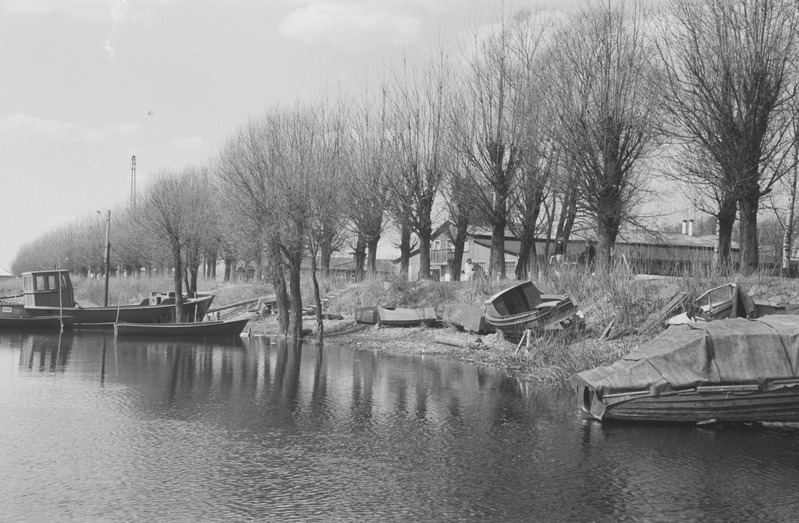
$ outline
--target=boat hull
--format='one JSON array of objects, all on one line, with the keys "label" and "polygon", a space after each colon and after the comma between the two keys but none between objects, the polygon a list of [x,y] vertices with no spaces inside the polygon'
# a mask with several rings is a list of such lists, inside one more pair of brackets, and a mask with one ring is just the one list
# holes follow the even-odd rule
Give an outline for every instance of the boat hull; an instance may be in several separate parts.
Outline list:
[{"label": "boat hull", "polygon": [[443,320],[448,323],[469,332],[477,333],[481,334],[490,332],[494,330],[487,322],[484,308],[463,304],[456,304],[443,310]]},{"label": "boat hull", "polygon": [[378,312],[377,307],[365,307],[356,309],[354,313],[355,320],[357,323],[368,324],[372,325],[376,324],[380,321],[380,317]]},{"label": "boat hull", "polygon": [[[173,321],[175,316],[175,304],[161,304],[157,305],[126,305],[114,307],[69,307],[29,306],[25,308],[26,312],[32,316],[57,316],[62,313],[73,318],[73,324],[80,328],[112,328],[116,322],[135,323],[168,323]],[[214,297],[213,295],[206,295],[196,298],[188,299],[184,304],[184,313],[189,317],[201,318],[205,316]]]},{"label": "boat hull", "polygon": [[389,308],[377,307],[378,311],[380,324],[392,326],[408,326],[429,325],[437,322],[437,316],[434,307],[416,308],[397,308],[393,309]]},{"label": "boat hull", "polygon": [[643,422],[690,423],[694,424],[715,423],[794,422],[799,422],[799,386],[786,387],[770,390],[759,390],[756,386],[706,387],[657,395],[645,394],[615,395],[611,398],[599,399],[589,387],[576,391],[581,401],[581,408],[587,417],[605,421],[609,420]]},{"label": "boat hull", "polygon": [[73,318],[68,316],[59,317],[57,316],[43,316],[39,317],[33,316],[27,316],[7,317],[0,315],[0,332],[13,331],[31,332],[61,330],[68,330],[72,329],[73,323]]},{"label": "boat hull", "polygon": [[115,335],[155,336],[160,337],[199,338],[234,338],[240,336],[250,318],[246,319],[191,323],[165,323],[161,324],[139,323],[118,323],[114,325]]}]

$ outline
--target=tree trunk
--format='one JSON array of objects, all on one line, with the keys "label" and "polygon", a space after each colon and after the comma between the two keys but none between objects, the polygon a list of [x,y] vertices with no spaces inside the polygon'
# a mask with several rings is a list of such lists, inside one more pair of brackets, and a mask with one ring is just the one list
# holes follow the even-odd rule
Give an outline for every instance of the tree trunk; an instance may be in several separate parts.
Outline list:
[{"label": "tree trunk", "polygon": [[489,277],[493,280],[501,280],[505,279],[505,254],[504,250],[505,244],[505,236],[506,218],[499,219],[495,217],[492,227],[491,248],[489,268]]},{"label": "tree trunk", "polygon": [[757,215],[759,199],[757,193],[748,192],[750,195],[739,200],[740,214],[740,261],[739,270],[744,274],[749,274],[757,270],[759,262],[757,224]]},{"label": "tree trunk", "polygon": [[285,266],[279,245],[276,239],[268,239],[266,246],[265,254],[266,260],[266,269],[272,284],[275,293],[278,318],[278,325],[280,334],[284,336],[288,336],[289,322],[289,299],[285,277]]},{"label": "tree trunk", "polygon": [[789,195],[790,195],[788,208],[788,212],[786,217],[783,241],[782,268],[780,273],[784,276],[789,276],[791,272],[790,266],[792,249],[792,235],[795,218],[795,212],[797,185],[799,178],[799,134],[795,138],[793,149],[794,151],[793,160],[794,164]]},{"label": "tree trunk", "polygon": [[402,224],[400,234],[401,234],[400,241],[400,280],[407,281],[409,276],[409,270],[411,250],[411,231],[409,226],[405,224]]},{"label": "tree trunk", "polygon": [[726,273],[731,266],[731,251],[732,233],[736,215],[737,203],[734,199],[728,199],[720,203],[720,209],[717,218],[717,244],[715,256],[715,263],[717,271],[721,273]]},{"label": "tree trunk", "polygon": [[367,251],[366,266],[367,264],[367,272],[372,275],[376,274],[377,270],[376,271],[377,250],[379,241],[379,237],[374,238],[370,238],[366,243]]},{"label": "tree trunk", "polygon": [[365,275],[364,270],[366,251],[366,241],[363,234],[359,234],[356,243],[354,251],[355,273],[355,279],[359,282],[363,280]]},{"label": "tree trunk", "polygon": [[181,247],[178,241],[173,240],[172,245],[173,264],[175,265],[173,278],[175,294],[175,323],[184,322],[183,307],[183,287],[182,289],[183,274],[181,250]]},{"label": "tree trunk", "polygon": [[468,233],[469,221],[465,219],[461,219],[454,225],[455,233],[451,239],[453,244],[453,258],[450,262],[451,281],[460,281],[461,277],[461,269],[463,261],[464,251],[464,246]]},{"label": "tree trunk", "polygon": [[431,263],[430,256],[431,244],[432,230],[428,229],[427,230],[419,231],[418,235],[419,237],[419,257],[420,263],[417,278],[420,280],[431,280]]},{"label": "tree trunk", "polygon": [[290,309],[288,331],[288,336],[295,339],[302,338],[302,307],[301,284],[301,262],[302,256],[292,252],[292,255],[287,255],[288,263],[287,263],[289,275],[289,303]]},{"label": "tree trunk", "polygon": [[319,284],[316,274],[317,272],[316,256],[312,253],[311,258],[311,274],[314,290],[314,300],[316,313],[317,333],[316,340],[319,345],[323,345],[324,327],[322,316],[322,307]]}]

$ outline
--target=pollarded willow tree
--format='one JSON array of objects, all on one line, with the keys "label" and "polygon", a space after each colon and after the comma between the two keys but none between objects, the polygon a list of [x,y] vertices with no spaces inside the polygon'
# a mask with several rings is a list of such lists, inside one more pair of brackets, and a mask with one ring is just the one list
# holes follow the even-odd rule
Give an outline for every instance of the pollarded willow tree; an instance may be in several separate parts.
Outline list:
[{"label": "pollarded willow tree", "polygon": [[385,181],[389,196],[387,202],[396,222],[406,224],[419,240],[420,265],[418,279],[429,279],[431,264],[430,253],[433,234],[434,205],[446,173],[446,163],[449,152],[446,147],[449,66],[447,56],[441,51],[434,59],[429,61],[424,69],[415,68],[404,60],[402,70],[395,72],[389,93],[388,128],[390,151],[389,155],[390,169]]},{"label": "pollarded willow tree", "polygon": [[613,246],[622,223],[635,221],[635,211],[646,191],[646,161],[660,146],[660,118],[653,88],[656,76],[652,66],[654,49],[646,32],[645,16],[636,5],[630,7],[623,3],[617,6],[607,5],[588,9],[572,20],[557,39],[558,46],[553,49],[551,102],[560,122],[558,133],[554,137],[565,154],[567,163],[575,172],[572,180],[579,200],[594,223],[598,242],[599,263],[609,265]]},{"label": "pollarded willow tree", "polygon": [[183,321],[183,273],[185,266],[182,255],[185,246],[195,240],[209,218],[205,211],[210,194],[208,186],[208,177],[206,169],[189,167],[180,172],[164,172],[148,186],[141,203],[132,214],[133,219],[146,230],[161,240],[169,249],[172,255],[173,275],[175,295],[176,321]]},{"label": "pollarded willow tree", "polygon": [[[786,172],[789,163],[783,161],[792,138],[784,111],[793,94],[787,88],[787,76],[796,51],[799,10],[795,1],[781,0],[674,0],[661,51],[666,73],[666,106],[674,123],[673,133],[684,143],[687,152],[698,151],[701,156],[709,156],[720,169],[696,170],[685,175],[687,181],[698,175],[726,199],[721,203],[729,210],[737,203],[740,213],[740,268],[745,271],[756,270],[758,262],[757,216],[760,198],[771,191],[774,185]],[[727,263],[735,213],[719,209],[719,230],[720,263]]]},{"label": "pollarded willow tree", "polygon": [[355,238],[356,268],[356,279],[363,279],[363,262],[366,258],[366,271],[372,273],[376,272],[376,255],[377,247],[384,230],[384,216],[386,212],[388,193],[386,182],[386,169],[388,144],[386,129],[386,91],[382,89],[376,97],[367,91],[351,104],[347,112],[348,120],[344,146],[347,152],[342,167],[348,174],[342,181],[345,190],[346,206],[352,234]]},{"label": "pollarded willow tree", "polygon": [[524,86],[514,79],[514,62],[517,57],[512,48],[513,35],[516,27],[504,19],[495,32],[488,35],[474,35],[474,48],[458,78],[458,91],[454,94],[450,119],[451,141],[456,152],[463,159],[466,174],[464,188],[471,196],[471,200],[484,221],[491,227],[492,232],[489,276],[494,279],[505,278],[505,234],[509,213],[517,194],[520,166],[523,159],[524,149],[527,98]]}]

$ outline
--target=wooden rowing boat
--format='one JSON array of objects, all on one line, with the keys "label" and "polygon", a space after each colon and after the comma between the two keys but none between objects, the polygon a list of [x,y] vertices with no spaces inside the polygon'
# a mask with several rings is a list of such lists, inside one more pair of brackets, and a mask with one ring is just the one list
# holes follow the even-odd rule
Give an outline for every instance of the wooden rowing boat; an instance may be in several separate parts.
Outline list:
[{"label": "wooden rowing boat", "polygon": [[414,308],[399,308],[383,307],[377,306],[380,324],[391,326],[413,326],[434,324],[438,319],[434,307]]},{"label": "wooden rowing boat", "polygon": [[147,336],[192,338],[235,338],[240,336],[250,318],[243,319],[212,321],[207,322],[185,323],[118,323],[114,324],[115,335],[120,336],[128,335]]}]

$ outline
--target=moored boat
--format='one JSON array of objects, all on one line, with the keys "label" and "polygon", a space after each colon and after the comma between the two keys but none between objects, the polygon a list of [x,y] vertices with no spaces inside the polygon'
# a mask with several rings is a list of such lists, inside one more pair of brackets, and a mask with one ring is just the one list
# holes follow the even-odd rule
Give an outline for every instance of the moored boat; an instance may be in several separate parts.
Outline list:
[{"label": "moored boat", "polygon": [[0,301],[0,332],[9,331],[19,331],[32,332],[44,330],[71,330],[73,323],[73,317],[58,314],[50,316],[31,316],[25,309],[23,304],[4,301]]},{"label": "moored boat", "polygon": [[588,417],[599,420],[613,420],[700,423],[769,422],[799,422],[799,315],[772,315],[756,319],[734,319],[674,326],[611,365],[588,370],[574,375],[571,379],[581,409]]},{"label": "moored boat", "polygon": [[[116,322],[141,323],[164,323],[173,321],[175,317],[174,295],[166,294],[156,294],[139,304],[98,307],[81,307],[74,302],[74,293],[68,270],[53,270],[51,271],[31,271],[23,274],[24,298],[24,310],[28,315],[36,317],[68,316],[73,318],[73,324],[77,327],[100,328],[112,328]],[[202,319],[213,301],[214,295],[200,295],[195,298],[184,297],[184,315],[191,319]]]},{"label": "moored boat", "polygon": [[520,336],[526,330],[542,331],[551,330],[561,330],[582,323],[583,317],[582,313],[567,295],[542,295],[532,282],[526,281],[512,286],[494,295],[485,301],[487,323],[509,337]]},{"label": "moored boat", "polygon": [[114,323],[114,329],[115,335],[127,335],[196,338],[234,338],[239,337],[248,322],[249,318],[202,322],[160,323]]},{"label": "moored boat", "polygon": [[429,325],[433,324],[438,320],[434,307],[412,308],[397,308],[383,307],[377,306],[380,324],[392,326],[408,326]]}]

